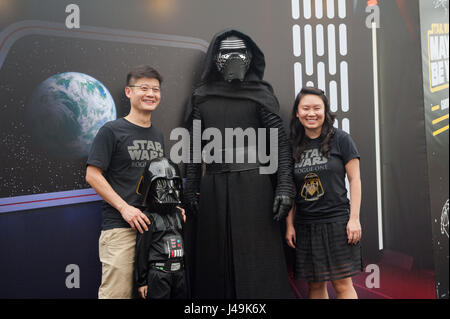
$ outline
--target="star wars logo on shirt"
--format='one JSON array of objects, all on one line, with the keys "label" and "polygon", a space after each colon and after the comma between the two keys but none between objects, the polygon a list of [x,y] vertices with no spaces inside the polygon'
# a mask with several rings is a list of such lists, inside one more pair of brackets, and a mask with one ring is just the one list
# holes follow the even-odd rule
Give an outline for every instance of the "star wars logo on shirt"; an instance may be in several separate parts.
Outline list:
[{"label": "star wars logo on shirt", "polygon": [[151,160],[155,158],[162,157],[163,155],[163,151],[162,146],[159,142],[155,142],[150,140],[134,140],[132,146],[128,146],[128,151],[132,162],[131,167],[145,167],[146,163]]},{"label": "star wars logo on shirt", "polygon": [[327,168],[328,159],[322,155],[318,148],[314,148],[316,149],[311,149],[305,150],[302,154],[299,162],[295,164],[295,169],[301,173],[305,173],[322,170]]},{"label": "star wars logo on shirt", "polygon": [[184,255],[183,243],[181,237],[179,236],[171,236],[165,238],[165,252],[168,256],[168,259],[175,258],[183,257]]},{"label": "star wars logo on shirt", "polygon": [[305,181],[302,187],[300,194],[303,199],[307,201],[313,201],[317,200],[322,196],[324,195],[324,190],[321,182],[319,177],[315,174],[313,173],[309,173],[305,176],[304,181]]}]

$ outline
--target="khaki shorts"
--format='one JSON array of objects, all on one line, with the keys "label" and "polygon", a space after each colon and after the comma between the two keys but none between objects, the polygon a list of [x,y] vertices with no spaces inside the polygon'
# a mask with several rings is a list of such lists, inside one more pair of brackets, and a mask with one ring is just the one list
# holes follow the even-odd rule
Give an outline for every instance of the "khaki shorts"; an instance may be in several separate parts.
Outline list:
[{"label": "khaki shorts", "polygon": [[102,266],[102,281],[98,293],[98,299],[129,299],[133,297],[133,277],[135,255],[136,235],[136,230],[129,228],[116,228],[111,230],[102,231],[99,240],[99,255]]}]

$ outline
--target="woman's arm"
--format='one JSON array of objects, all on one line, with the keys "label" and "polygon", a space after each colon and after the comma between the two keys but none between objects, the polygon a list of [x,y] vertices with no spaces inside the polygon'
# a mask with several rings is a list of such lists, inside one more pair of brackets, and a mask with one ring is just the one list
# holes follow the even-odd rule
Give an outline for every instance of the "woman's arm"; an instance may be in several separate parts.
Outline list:
[{"label": "woman's arm", "polygon": [[360,174],[359,159],[355,158],[346,163],[345,167],[350,185],[350,218],[347,225],[347,229],[348,243],[356,244],[361,238],[362,232],[360,222],[360,216],[361,194],[361,183]]},{"label": "woman's arm", "polygon": [[294,226],[294,225],[295,203],[294,203],[286,219],[286,234],[285,238],[287,242],[288,246],[292,247],[290,248],[295,248],[296,240],[296,234]]}]

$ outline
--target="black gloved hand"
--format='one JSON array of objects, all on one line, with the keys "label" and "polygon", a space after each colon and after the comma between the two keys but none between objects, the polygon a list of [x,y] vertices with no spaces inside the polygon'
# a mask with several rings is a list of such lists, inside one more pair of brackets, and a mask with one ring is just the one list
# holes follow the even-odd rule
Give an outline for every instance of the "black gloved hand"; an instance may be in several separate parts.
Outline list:
[{"label": "black gloved hand", "polygon": [[283,195],[276,195],[274,199],[273,211],[274,215],[274,219],[275,221],[279,221],[287,217],[291,208],[292,208],[293,200],[289,196]]},{"label": "black gloved hand", "polygon": [[198,215],[199,209],[199,202],[200,194],[198,193],[190,194],[192,193],[184,193],[183,205],[182,206],[186,211],[189,215],[196,216]]},{"label": "black gloved hand", "polygon": [[199,211],[199,205],[198,201],[192,201],[188,203],[188,209],[192,215],[197,216]]}]

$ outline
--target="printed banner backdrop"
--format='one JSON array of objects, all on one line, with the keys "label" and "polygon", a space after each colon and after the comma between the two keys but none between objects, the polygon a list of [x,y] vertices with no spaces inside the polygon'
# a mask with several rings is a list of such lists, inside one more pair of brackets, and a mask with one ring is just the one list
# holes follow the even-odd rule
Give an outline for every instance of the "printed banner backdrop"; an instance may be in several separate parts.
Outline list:
[{"label": "printed banner backdrop", "polygon": [[449,201],[449,22],[448,1],[428,1],[420,0],[420,6],[422,54],[425,122],[426,132],[431,214],[436,282],[436,293],[438,298],[449,298],[449,221],[448,217]]},{"label": "printed banner backdrop", "polygon": [[[411,87],[422,91],[418,1],[377,1],[380,11],[379,50],[382,175],[383,193],[377,195],[376,180],[374,105],[372,54],[372,31],[366,24],[369,14],[366,0],[251,0],[247,1],[157,0],[123,2],[118,0],[76,1],[80,11],[80,28],[67,28],[69,1],[51,0],[34,1],[30,0],[0,0],[0,145],[3,151],[0,155],[0,252],[7,261],[0,263],[0,298],[96,298],[101,274],[98,251],[101,217],[100,199],[84,180],[86,155],[93,137],[102,123],[127,114],[130,106],[123,92],[126,74],[132,66],[145,63],[155,66],[164,76],[161,103],[151,119],[165,134],[166,154],[176,141],[169,140],[171,129],[181,126],[185,103],[198,79],[208,42],[217,31],[231,26],[249,34],[264,52],[266,60],[265,79],[273,85],[281,106],[281,114],[287,127],[295,95],[304,85],[314,85],[323,89],[330,98],[332,110],[337,116],[336,126],[352,134],[361,154],[363,251],[365,271],[353,279],[359,298],[436,298],[432,249],[427,162],[424,131],[423,97],[420,93],[410,94]],[[291,279],[293,294],[298,298],[307,298],[306,283]],[[79,268],[80,284],[77,288],[66,284],[73,272],[71,264]],[[378,223],[377,196],[383,197],[382,225]],[[293,252],[286,247],[287,258],[291,262]],[[385,248],[379,249],[380,231]],[[79,119],[68,126],[68,117]]]}]

